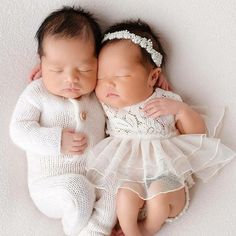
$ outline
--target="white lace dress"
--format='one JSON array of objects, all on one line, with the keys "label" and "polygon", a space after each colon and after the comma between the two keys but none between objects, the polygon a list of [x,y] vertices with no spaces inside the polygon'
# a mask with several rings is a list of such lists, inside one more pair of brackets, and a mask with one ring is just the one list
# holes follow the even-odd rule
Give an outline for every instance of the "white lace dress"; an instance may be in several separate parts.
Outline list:
[{"label": "white lace dress", "polygon": [[179,135],[175,125],[175,117],[171,115],[166,116],[162,116],[156,119],[147,117],[141,110],[147,102],[152,99],[165,97],[177,100],[182,100],[178,95],[158,88],[147,100],[137,104],[120,109],[116,109],[104,104],[103,107],[107,117],[107,129],[106,131],[109,136],[97,144],[94,148],[88,160],[88,177],[98,188],[102,188],[102,184],[105,178],[111,175],[115,177],[117,181],[116,191],[119,188],[126,188],[135,192],[143,199],[149,199],[161,193],[165,192],[174,191],[183,187],[187,178],[192,174],[201,179],[205,182],[217,172],[221,168],[235,157],[235,152],[221,143],[219,139],[214,138],[210,138],[203,134],[183,135]]}]

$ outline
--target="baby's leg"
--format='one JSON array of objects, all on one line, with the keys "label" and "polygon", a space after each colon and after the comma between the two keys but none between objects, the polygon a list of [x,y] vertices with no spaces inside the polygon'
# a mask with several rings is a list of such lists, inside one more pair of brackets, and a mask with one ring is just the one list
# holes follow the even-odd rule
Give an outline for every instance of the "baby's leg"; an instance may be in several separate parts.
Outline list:
[{"label": "baby's leg", "polygon": [[141,222],[140,223],[140,229],[143,235],[151,236],[158,232],[162,226],[165,222],[167,218],[171,217],[171,218],[176,216],[183,210],[185,206],[186,200],[185,188],[181,189],[173,192],[165,193],[159,195],[151,199],[146,201],[147,212],[147,216],[145,220]]},{"label": "baby's leg", "polygon": [[116,223],[117,218],[116,215],[116,194],[114,191],[114,182],[111,178],[106,181],[105,190],[101,189],[97,189],[97,195],[96,193],[97,198],[97,202],[96,200],[94,207],[94,210],[90,219],[87,225],[82,231],[79,235],[84,236],[89,236],[87,235],[96,236],[106,236],[110,235],[112,230]]},{"label": "baby's leg", "polygon": [[126,189],[119,189],[118,193],[117,194],[117,214],[121,228],[126,236],[142,236],[142,235],[139,229],[137,221],[138,215],[140,209],[143,205],[144,201],[135,193],[130,190]]},{"label": "baby's leg", "polygon": [[79,233],[85,226],[87,224],[92,213],[93,208],[95,199],[95,192],[94,188],[86,178],[81,175],[77,175],[69,174],[59,176],[49,177],[38,181],[30,186],[30,193],[33,200],[39,210],[49,217],[54,218],[61,219],[63,226],[64,231],[66,235],[75,235]]}]

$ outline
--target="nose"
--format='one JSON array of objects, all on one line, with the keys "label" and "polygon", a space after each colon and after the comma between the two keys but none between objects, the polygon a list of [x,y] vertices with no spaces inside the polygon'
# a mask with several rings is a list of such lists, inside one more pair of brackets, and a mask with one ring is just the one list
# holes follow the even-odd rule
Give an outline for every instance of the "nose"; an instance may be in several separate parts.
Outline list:
[{"label": "nose", "polygon": [[107,79],[105,79],[105,84],[109,87],[115,87],[115,81],[111,78]]},{"label": "nose", "polygon": [[69,70],[66,78],[67,82],[73,83],[78,81],[79,79],[79,78],[78,74],[76,70],[71,70],[70,72]]}]

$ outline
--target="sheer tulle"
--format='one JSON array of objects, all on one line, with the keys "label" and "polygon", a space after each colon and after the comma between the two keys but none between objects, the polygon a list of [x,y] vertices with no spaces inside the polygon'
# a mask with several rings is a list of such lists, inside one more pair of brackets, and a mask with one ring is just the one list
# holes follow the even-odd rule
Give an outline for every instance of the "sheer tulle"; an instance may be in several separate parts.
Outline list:
[{"label": "sheer tulle", "polygon": [[107,176],[113,175],[117,180],[117,188],[126,188],[136,192],[142,199],[149,199],[161,193],[173,191],[182,188],[185,184],[186,178],[193,173],[200,179],[205,182],[215,174],[220,169],[232,159],[236,155],[233,151],[221,143],[219,139],[209,138],[204,135],[179,135],[168,139],[148,139],[120,137],[109,137],[100,142],[94,149],[91,157],[88,163],[89,168],[88,175],[90,180],[96,185],[101,187],[104,180]]},{"label": "sheer tulle", "polygon": [[[205,182],[227,163],[232,160],[235,155],[233,151],[221,143],[220,139],[208,137],[204,134],[200,135],[179,135],[175,125],[175,117],[171,115],[163,116],[154,119],[146,116],[142,111],[146,103],[152,99],[159,98],[167,98],[182,101],[177,94],[157,88],[153,94],[145,101],[122,109],[116,109],[104,104],[102,105],[107,116],[107,134],[111,136],[107,138],[96,145],[88,159],[88,178],[99,188],[103,188],[103,183],[106,178],[112,175],[117,181],[116,191],[119,188],[126,188],[136,192],[142,199],[149,199],[159,194],[177,190],[184,187],[193,174]],[[220,125],[223,119],[224,111],[213,132],[215,135],[220,129]]]}]

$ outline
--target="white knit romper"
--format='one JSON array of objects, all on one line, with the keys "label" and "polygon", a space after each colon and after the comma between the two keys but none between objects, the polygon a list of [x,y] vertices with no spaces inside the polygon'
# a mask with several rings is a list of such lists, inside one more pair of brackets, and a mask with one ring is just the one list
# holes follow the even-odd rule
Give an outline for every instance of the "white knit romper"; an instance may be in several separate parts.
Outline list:
[{"label": "white knit romper", "polygon": [[[105,194],[101,191],[96,193],[94,188],[90,183],[85,176],[86,172],[85,168],[86,160],[91,148],[97,143],[104,138],[104,132],[105,120],[103,111],[94,93],[80,97],[79,99],[69,99],[53,95],[46,90],[41,79],[39,79],[29,84],[20,97],[15,108],[10,125],[10,134],[13,142],[27,152],[28,174],[28,181],[29,191],[32,199],[39,210],[49,217],[62,220],[63,228],[66,235],[79,235],[79,232],[84,235],[108,235],[110,232],[116,220],[115,211],[115,197],[111,194]],[[63,128],[71,128],[77,131],[84,132],[88,138],[88,147],[83,155],[75,156],[61,154],[61,136]],[[95,204],[95,197],[98,201]]]}]

